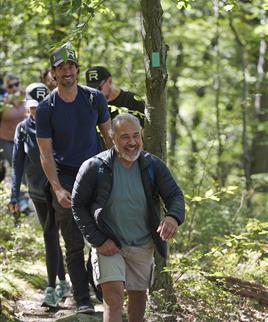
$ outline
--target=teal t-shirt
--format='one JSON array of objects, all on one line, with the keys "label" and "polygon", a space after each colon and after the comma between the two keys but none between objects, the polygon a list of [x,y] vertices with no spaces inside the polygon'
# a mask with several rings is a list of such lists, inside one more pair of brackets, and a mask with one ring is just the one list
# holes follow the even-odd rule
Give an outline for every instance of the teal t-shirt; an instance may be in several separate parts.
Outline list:
[{"label": "teal t-shirt", "polygon": [[115,159],[113,166],[113,187],[109,198],[105,207],[105,213],[104,220],[109,226],[120,241],[123,246],[140,246],[145,244],[150,241],[151,237],[148,220],[147,202],[141,178],[138,162],[136,160],[130,169],[125,168]]}]

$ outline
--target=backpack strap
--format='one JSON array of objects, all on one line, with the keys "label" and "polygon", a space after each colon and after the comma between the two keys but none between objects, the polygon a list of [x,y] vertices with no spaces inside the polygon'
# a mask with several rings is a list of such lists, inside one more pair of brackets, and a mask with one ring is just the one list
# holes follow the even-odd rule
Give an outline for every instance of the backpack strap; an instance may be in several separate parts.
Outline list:
[{"label": "backpack strap", "polygon": [[54,89],[49,93],[48,102],[49,120],[49,124],[53,123],[52,122],[52,116],[55,104],[55,99],[57,91],[57,88]]},{"label": "backpack strap", "polygon": [[25,121],[22,127],[22,124],[20,127],[19,134],[20,132],[20,137],[22,141],[23,142],[27,141],[26,140],[28,128],[27,126],[27,122]]},{"label": "backpack strap", "polygon": [[83,95],[84,94],[86,98],[89,103],[90,107],[96,108],[94,107],[96,107],[95,98],[95,93],[88,87],[84,85],[78,85],[78,88],[79,86],[82,90]]},{"label": "backpack strap", "polygon": [[150,181],[153,186],[156,184],[155,178],[155,174],[152,160],[150,160],[147,167],[147,173],[149,177]]},{"label": "backpack strap", "polygon": [[96,170],[96,187],[98,187],[98,184],[101,180],[101,178],[103,174],[104,170],[102,166],[102,162],[99,158],[95,157],[94,160],[95,160]]},{"label": "backpack strap", "polygon": [[[82,89],[82,92],[86,99],[89,103],[89,107],[92,108],[96,107],[95,100],[95,96],[93,91],[91,91],[89,87],[82,85],[76,85]],[[49,94],[48,100],[49,114],[49,123],[51,124],[52,119],[53,109],[55,105],[55,99],[57,91],[57,88],[54,88]]]}]

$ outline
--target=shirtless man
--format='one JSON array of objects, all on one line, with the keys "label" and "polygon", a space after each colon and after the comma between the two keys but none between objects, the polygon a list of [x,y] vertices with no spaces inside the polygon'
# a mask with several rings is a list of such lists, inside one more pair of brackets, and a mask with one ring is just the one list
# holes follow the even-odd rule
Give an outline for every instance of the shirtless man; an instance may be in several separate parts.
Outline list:
[{"label": "shirtless man", "polygon": [[8,74],[6,78],[6,89],[8,94],[5,98],[4,103],[4,109],[1,114],[0,133],[0,150],[2,150],[0,154],[1,155],[0,159],[6,159],[11,167],[12,159],[12,154],[14,141],[14,137],[17,124],[22,121],[25,117],[25,108],[20,87],[20,82],[18,77],[12,74]]},{"label": "shirtless man", "polygon": [[[16,75],[12,74],[8,74],[5,80],[7,94],[4,98],[3,105],[3,110],[1,110],[0,137],[0,163],[4,164],[4,160],[7,160],[10,166],[12,166],[12,158],[15,132],[17,124],[21,122],[26,116],[26,113],[24,101],[24,96],[22,91],[20,87],[20,80]],[[28,202],[29,202],[28,198],[27,193],[21,191],[19,199],[19,211],[27,213],[29,205]],[[24,176],[22,183],[26,184]],[[2,178],[4,179],[4,175]]]}]

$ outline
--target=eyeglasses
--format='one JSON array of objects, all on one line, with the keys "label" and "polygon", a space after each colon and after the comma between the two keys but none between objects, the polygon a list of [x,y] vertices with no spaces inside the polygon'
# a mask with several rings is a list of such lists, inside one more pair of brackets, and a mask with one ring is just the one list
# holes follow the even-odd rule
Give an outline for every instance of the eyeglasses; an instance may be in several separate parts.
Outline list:
[{"label": "eyeglasses", "polygon": [[98,87],[98,90],[102,90],[102,88],[107,81],[109,79],[105,79],[107,80],[102,81]]},{"label": "eyeglasses", "polygon": [[17,87],[18,87],[20,83],[19,81],[15,83],[13,83],[8,85],[7,88],[12,89],[10,88]]}]

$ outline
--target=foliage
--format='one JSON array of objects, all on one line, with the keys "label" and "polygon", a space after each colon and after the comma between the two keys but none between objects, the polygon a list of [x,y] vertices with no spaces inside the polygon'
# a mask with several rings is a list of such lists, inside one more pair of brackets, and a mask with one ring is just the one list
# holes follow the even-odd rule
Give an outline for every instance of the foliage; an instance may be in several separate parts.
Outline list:
[{"label": "foliage", "polygon": [[[1,204],[4,206],[0,209],[1,222],[0,233],[0,298],[2,299],[3,311],[3,315],[7,317],[9,314],[8,312],[13,310],[6,300],[16,298],[25,291],[25,285],[24,281],[29,283],[38,288],[45,286],[44,269],[44,252],[42,236],[40,229],[40,225],[36,223],[32,219],[21,216],[19,222],[8,213],[6,205],[8,204],[10,195],[9,185],[4,186],[1,182],[0,189]],[[42,263],[42,269],[39,268],[40,260]]]},{"label": "foliage", "polygon": [[[173,272],[179,296],[191,307],[199,306],[199,321],[206,315],[213,320],[220,319],[217,307],[230,316],[227,320],[232,319],[232,309],[235,315],[235,304],[242,305],[240,300],[225,293],[204,277],[208,274],[228,274],[267,285],[266,232],[267,210],[267,195],[258,188],[267,186],[267,174],[252,175],[250,189],[246,189],[244,167],[243,132],[247,132],[248,145],[250,149],[256,130],[266,132],[267,119],[262,122],[256,118],[256,97],[267,97],[267,92],[262,92],[262,86],[267,90],[267,50],[264,56],[264,66],[259,65],[262,40],[267,40],[268,27],[267,16],[268,1],[255,0],[251,1],[162,0],[163,14],[163,35],[168,49],[167,58],[168,81],[167,86],[168,140],[170,152],[168,161],[185,195],[187,207],[186,222],[180,227],[177,239],[171,246],[172,260],[168,268]],[[1,1],[0,24],[0,74],[15,72],[20,76],[24,87],[31,82],[39,80],[40,71],[49,65],[48,56],[55,47],[70,40],[78,53],[80,67],[80,82],[85,83],[84,74],[89,65],[106,65],[112,72],[114,83],[136,92],[139,97],[145,98],[144,74],[139,1],[85,0],[44,0],[16,1],[7,0]],[[17,230],[13,226],[13,219],[1,208],[1,220],[0,237],[1,245],[0,263],[1,269],[15,274],[17,268],[11,265],[16,257],[21,264],[24,254],[40,257],[39,250],[30,246],[37,241],[25,219]],[[186,314],[187,308],[180,303],[175,309]],[[12,282],[5,286],[7,294],[13,293]],[[164,300],[161,291],[154,296],[160,301]],[[5,205],[6,192],[2,191],[0,197]],[[211,292],[214,296],[209,298]]]},{"label": "foliage", "polygon": [[255,219],[250,219],[245,228],[239,235],[232,234],[221,237],[217,236],[211,243],[211,247],[208,251],[207,245],[199,244],[189,252],[185,254],[174,254],[165,270],[172,272],[174,281],[178,295],[181,315],[193,305],[194,314],[196,318],[208,320],[211,318],[221,321],[226,321],[229,317],[235,320],[241,313],[241,306],[246,302],[208,279],[212,276],[220,279],[230,276],[249,281],[254,281],[267,287],[268,285],[268,263],[267,254],[268,246],[267,233],[268,223],[259,221]]}]

